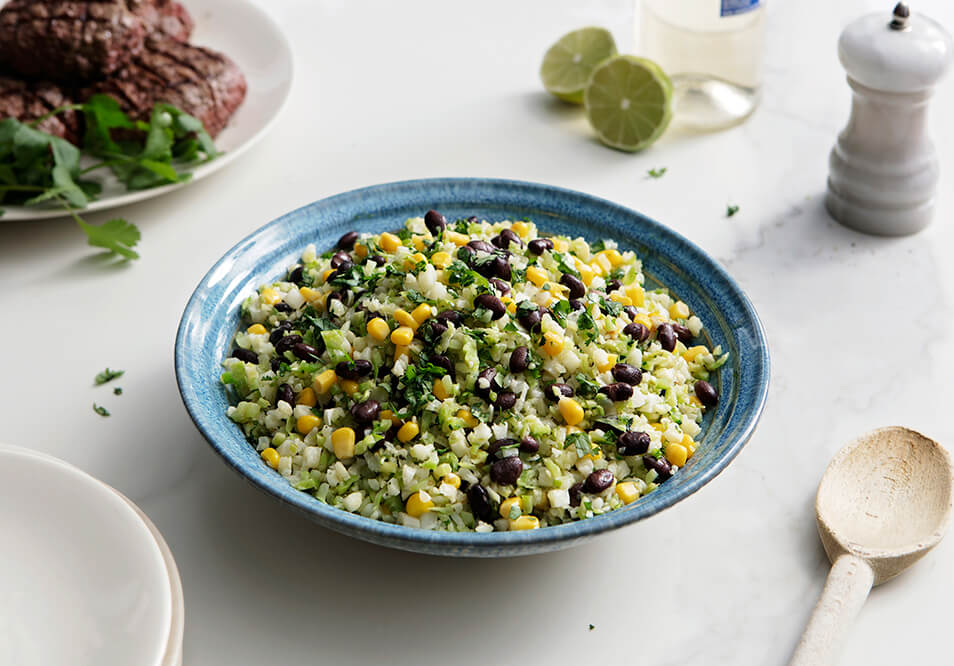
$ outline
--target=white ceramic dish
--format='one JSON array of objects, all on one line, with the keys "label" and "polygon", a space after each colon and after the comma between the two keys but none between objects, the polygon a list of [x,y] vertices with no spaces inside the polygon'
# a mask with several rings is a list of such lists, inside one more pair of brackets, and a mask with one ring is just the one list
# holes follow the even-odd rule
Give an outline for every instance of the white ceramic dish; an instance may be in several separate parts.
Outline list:
[{"label": "white ceramic dish", "polygon": [[[185,4],[195,20],[196,27],[190,42],[219,50],[231,57],[243,71],[249,84],[246,98],[227,126],[214,141],[224,155],[195,169],[189,182],[129,193],[113,178],[104,179],[102,192],[98,200],[91,203],[84,211],[90,212],[125,205],[164,194],[194,182],[224,167],[250,148],[264,135],[278,117],[290,91],[292,78],[292,57],[289,43],[279,27],[265,12],[249,0],[185,0]],[[5,212],[0,221],[39,219],[64,216],[62,209],[33,208],[18,206],[2,206]]]},{"label": "white ceramic dish", "polygon": [[0,663],[22,666],[61,664],[99,666],[123,665],[162,666],[176,662],[166,661],[173,625],[172,581],[156,537],[128,502],[101,482],[60,460],[25,449],[0,445],[0,590]]}]

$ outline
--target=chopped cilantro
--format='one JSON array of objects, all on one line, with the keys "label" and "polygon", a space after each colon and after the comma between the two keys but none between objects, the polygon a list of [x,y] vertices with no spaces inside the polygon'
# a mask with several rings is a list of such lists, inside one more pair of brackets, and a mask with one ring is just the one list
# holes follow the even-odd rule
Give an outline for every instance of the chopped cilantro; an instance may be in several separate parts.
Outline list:
[{"label": "chopped cilantro", "polygon": [[598,392],[599,386],[585,375],[581,373],[576,376],[579,387],[576,392],[583,398],[589,398],[595,396]]},{"label": "chopped cilantro", "polygon": [[599,240],[589,244],[590,249],[592,253],[600,252],[606,249],[605,241]]},{"label": "chopped cilantro", "polygon": [[595,629],[595,625],[593,625],[592,623],[588,625],[589,631],[593,631]]},{"label": "chopped cilantro", "polygon": [[[554,252],[553,255],[557,263],[559,269],[562,273],[571,275],[580,278],[580,273],[567,260],[564,254]],[[600,241],[601,245],[602,241]]]},{"label": "chopped cilantro", "polygon": [[97,374],[94,380],[96,385],[101,385],[106,383],[123,375],[125,371],[121,370],[112,370],[107,367],[105,370]]},{"label": "chopped cilantro", "polygon": [[667,171],[667,167],[660,168],[653,168],[647,171],[648,177],[655,179],[661,178]]},{"label": "chopped cilantro", "polygon": [[590,453],[591,453],[592,447],[589,437],[586,433],[572,433],[566,437],[566,445],[575,447],[578,457],[582,457]]},{"label": "chopped cilantro", "polygon": [[112,414],[104,407],[97,405],[94,401],[93,406],[93,411],[104,417],[108,417]]},{"label": "chopped cilantro", "polygon": [[117,386],[113,390],[114,395],[122,395],[123,391],[123,389],[122,388]]},{"label": "chopped cilantro", "polygon": [[727,205],[726,216],[728,218],[734,216],[738,212],[740,207],[737,205]]},{"label": "chopped cilantro", "polygon": [[569,301],[561,299],[552,307],[551,312],[561,326],[565,326],[566,319],[572,310]]}]

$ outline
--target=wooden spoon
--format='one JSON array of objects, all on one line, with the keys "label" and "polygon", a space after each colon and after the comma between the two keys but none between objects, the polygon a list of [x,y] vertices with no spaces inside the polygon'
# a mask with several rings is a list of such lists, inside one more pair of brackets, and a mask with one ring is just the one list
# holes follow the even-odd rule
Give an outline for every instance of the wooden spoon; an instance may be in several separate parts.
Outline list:
[{"label": "wooden spoon", "polygon": [[816,518],[821,539],[832,566],[826,585],[789,666],[820,666],[834,663],[840,653],[847,630],[865,602],[871,587],[889,580],[917,561],[939,542],[950,518],[952,502],[952,463],[948,452],[936,442],[912,430],[895,426],[874,430],[844,447],[831,462],[820,483],[816,500]]}]

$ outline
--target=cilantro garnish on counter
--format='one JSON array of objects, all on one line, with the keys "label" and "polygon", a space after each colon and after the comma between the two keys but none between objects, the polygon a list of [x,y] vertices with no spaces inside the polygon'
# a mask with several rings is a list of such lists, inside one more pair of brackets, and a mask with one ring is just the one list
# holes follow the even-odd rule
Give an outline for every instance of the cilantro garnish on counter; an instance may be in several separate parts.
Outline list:
[{"label": "cilantro garnish on counter", "polygon": [[106,383],[123,375],[125,370],[112,370],[108,367],[104,370],[96,375],[94,381],[96,385],[101,385]]}]

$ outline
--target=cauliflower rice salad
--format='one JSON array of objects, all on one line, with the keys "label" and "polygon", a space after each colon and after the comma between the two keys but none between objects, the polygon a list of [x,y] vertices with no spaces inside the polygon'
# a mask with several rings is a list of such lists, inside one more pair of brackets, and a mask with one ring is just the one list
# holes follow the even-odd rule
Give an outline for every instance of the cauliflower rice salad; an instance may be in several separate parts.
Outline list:
[{"label": "cauliflower rice salad", "polygon": [[718,402],[719,395],[708,379],[727,357],[697,340],[703,324],[664,289],[646,290],[639,259],[610,240],[589,243],[582,238],[542,237],[531,220],[488,222],[473,218],[450,222],[433,209],[395,233],[343,235],[334,250],[318,255],[311,245],[283,279],[262,287],[242,304],[243,325],[222,376],[233,405],[227,411],[267,463],[298,489],[329,505],[374,519],[427,529],[483,532],[532,529],[590,517],[631,504],[676,473],[695,452],[703,411]]}]

